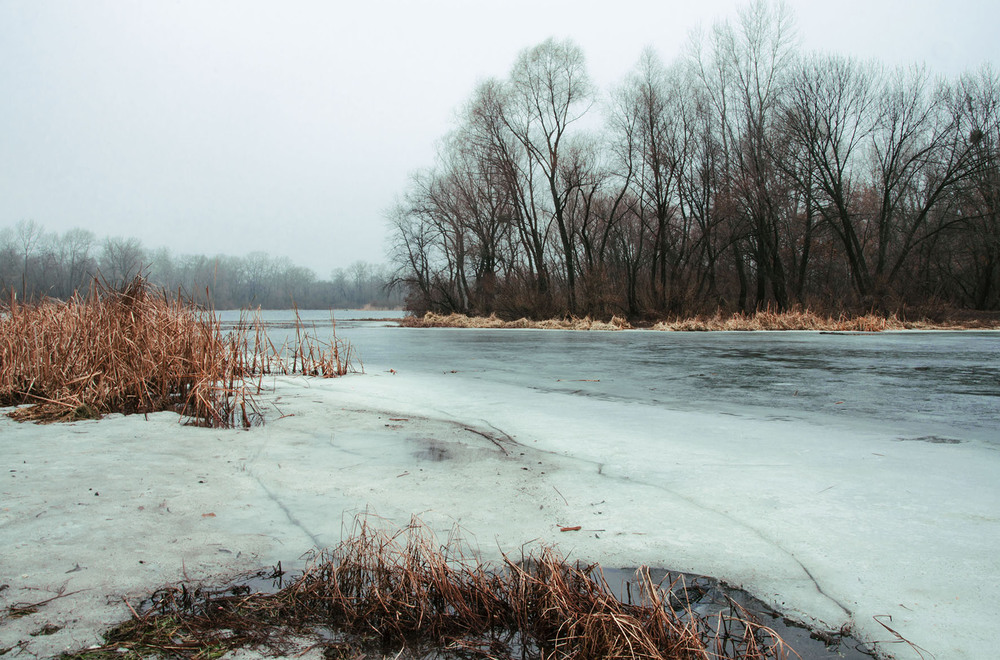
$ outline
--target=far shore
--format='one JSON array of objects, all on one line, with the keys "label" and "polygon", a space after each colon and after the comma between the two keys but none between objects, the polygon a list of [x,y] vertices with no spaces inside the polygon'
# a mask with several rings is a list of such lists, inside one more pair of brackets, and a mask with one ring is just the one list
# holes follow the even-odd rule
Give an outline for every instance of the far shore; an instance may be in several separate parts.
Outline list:
[{"label": "far shore", "polygon": [[899,319],[896,315],[884,316],[875,314],[857,315],[824,316],[807,311],[776,312],[765,310],[750,314],[715,314],[634,324],[622,316],[613,316],[608,320],[572,317],[535,320],[524,318],[505,320],[493,315],[486,317],[453,313],[445,315],[428,312],[423,316],[408,316],[398,321],[403,327],[418,328],[543,329],[597,331],[612,331],[632,329],[648,329],[656,331],[813,331],[836,332],[873,332],[907,330],[1000,330],[1000,314],[987,312],[957,312],[942,318]]}]

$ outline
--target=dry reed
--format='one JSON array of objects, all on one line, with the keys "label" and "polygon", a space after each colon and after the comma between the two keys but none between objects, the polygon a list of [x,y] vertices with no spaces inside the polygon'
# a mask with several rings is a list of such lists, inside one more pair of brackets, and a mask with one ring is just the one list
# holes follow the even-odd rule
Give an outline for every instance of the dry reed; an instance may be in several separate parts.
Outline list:
[{"label": "dry reed", "polygon": [[351,367],[351,348],[335,339],[324,345],[308,337],[291,351],[292,359],[272,345],[259,324],[248,314],[225,334],[217,317],[180,300],[154,294],[144,279],[138,277],[121,290],[114,290],[95,279],[86,297],[78,295],[68,301],[45,300],[28,306],[12,301],[0,309],[0,406],[33,404],[9,414],[17,420],[52,421],[91,418],[114,412],[129,414],[173,410],[191,417],[200,424],[218,427],[251,426],[263,419],[253,397],[261,392],[263,376],[272,373],[299,373],[329,377],[345,374]]},{"label": "dry reed", "polygon": [[775,633],[736,605],[706,619],[695,615],[683,589],[654,583],[646,570],[639,570],[639,601],[626,603],[614,596],[597,565],[569,565],[555,550],[546,547],[498,567],[483,564],[454,537],[443,547],[417,522],[395,531],[361,517],[350,537],[336,548],[316,554],[298,579],[274,593],[248,593],[244,587],[214,590],[173,587],[161,589],[133,613],[133,619],[107,632],[105,648],[88,650],[92,655],[104,651],[141,658],[152,653],[194,658],[220,654],[234,648],[250,647],[286,653],[288,639],[305,635],[315,640],[328,657],[359,657],[363,652],[380,649],[384,653],[408,648],[409,657],[459,657],[687,660],[785,658],[794,654]]},{"label": "dry reed", "polygon": [[[727,315],[718,310],[715,314],[659,321],[650,327],[654,330],[665,331],[764,331],[805,330],[835,332],[874,332],[909,329],[922,330],[995,329],[1000,328],[1000,319],[984,318],[963,318],[958,314],[953,321],[903,320],[894,315],[882,316],[877,314],[825,316],[806,310],[795,309],[779,312],[769,308],[748,314],[736,313]],[[400,322],[406,327],[499,328],[507,329],[516,328],[572,330],[620,330],[634,327],[625,319],[616,315],[606,322],[594,320],[589,317],[579,318],[552,319],[537,321],[523,318],[507,322],[493,315],[486,317],[472,317],[455,313],[444,315],[428,312],[422,317],[407,317]]]},{"label": "dry reed", "polygon": [[902,322],[894,316],[886,317],[870,314],[859,316],[842,315],[838,317],[822,316],[809,311],[799,310],[791,310],[780,312],[769,309],[764,309],[751,314],[734,314],[726,316],[718,312],[712,316],[701,316],[670,321],[661,321],[653,326],[653,330],[680,331],[773,331],[802,330],[844,332],[873,332],[908,329],[917,326]]},{"label": "dry reed", "polygon": [[861,315],[841,314],[837,316],[824,316],[807,310],[795,309],[780,312],[769,308],[749,314],[738,313],[727,315],[717,312],[711,316],[699,316],[659,322],[652,326],[652,330],[671,331],[772,331],[803,330],[833,332],[879,332],[893,330],[985,329],[998,327],[997,323],[986,320],[961,320],[936,322],[925,319],[917,320],[903,320],[894,315],[884,316],[872,313]]},{"label": "dry reed", "polygon": [[536,321],[523,318],[512,321],[505,321],[494,315],[483,317],[470,316],[455,313],[444,315],[428,312],[422,317],[406,317],[401,322],[403,326],[428,328],[432,327],[528,329],[544,329],[610,331],[628,329],[632,327],[626,319],[613,315],[609,321],[594,320],[589,317],[580,318],[574,317]]}]

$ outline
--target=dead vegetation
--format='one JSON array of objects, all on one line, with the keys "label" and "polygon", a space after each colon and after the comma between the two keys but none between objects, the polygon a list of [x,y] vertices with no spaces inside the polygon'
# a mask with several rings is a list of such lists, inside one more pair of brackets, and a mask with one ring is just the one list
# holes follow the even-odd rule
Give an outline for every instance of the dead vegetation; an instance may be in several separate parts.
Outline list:
[{"label": "dead vegetation", "polygon": [[183,586],[161,589],[135,610],[131,619],[106,633],[106,645],[63,658],[216,657],[234,648],[251,648],[277,654],[290,652],[290,640],[308,639],[328,657],[359,657],[371,651],[405,657],[583,659],[609,658],[690,660],[787,658],[796,656],[774,632],[735,605],[711,617],[697,616],[679,586],[655,584],[644,569],[638,573],[639,593],[623,602],[614,596],[597,565],[570,565],[553,549],[544,547],[515,561],[506,558],[500,567],[482,564],[454,537],[442,548],[419,522],[395,532],[361,517],[348,541],[313,557],[300,577],[274,593],[254,592],[242,587],[211,591]]},{"label": "dead vegetation", "polygon": [[887,330],[898,330],[914,328],[916,324],[908,324],[898,320],[895,316],[887,317],[870,314],[855,316],[842,315],[838,317],[822,316],[809,311],[797,310],[778,312],[771,310],[761,310],[751,314],[741,314],[723,315],[718,313],[713,316],[701,316],[670,321],[662,321],[654,325],[651,329],[663,331],[770,331],[803,330],[838,332],[879,332]]},{"label": "dead vegetation", "polygon": [[780,312],[770,309],[764,309],[751,314],[741,314],[702,316],[660,322],[651,327],[655,330],[668,331],[769,331],[806,330],[832,332],[878,332],[896,330],[948,330],[1000,328],[1000,321],[993,319],[956,318],[952,321],[933,321],[923,318],[916,320],[899,319],[896,314],[885,316],[876,314],[825,316],[806,310],[797,309]]},{"label": "dead vegetation", "polygon": [[352,370],[351,347],[335,338],[326,343],[297,327],[297,343],[276,347],[250,312],[225,333],[216,315],[178,299],[155,294],[142,278],[137,278],[118,291],[95,279],[87,295],[76,295],[68,301],[46,300],[31,304],[18,304],[14,299],[0,308],[0,406],[32,404],[9,413],[12,418],[23,421],[63,421],[97,417],[110,413],[146,413],[171,410],[190,416],[199,424],[217,427],[251,426],[262,418],[254,397],[261,392],[263,376],[274,373],[335,377]]},{"label": "dead vegetation", "polygon": [[402,325],[409,327],[496,328],[577,330],[601,330],[608,331],[628,329],[632,327],[626,319],[615,315],[608,321],[595,320],[588,317],[582,318],[551,319],[539,321],[523,318],[512,321],[505,321],[494,315],[487,317],[472,317],[455,313],[444,315],[428,312],[422,317],[406,317],[401,321]]},{"label": "dead vegetation", "polygon": [[[957,318],[951,321],[903,320],[894,315],[882,316],[877,314],[825,316],[806,310],[791,310],[780,312],[766,308],[751,314],[724,314],[718,311],[713,315],[704,315],[659,321],[649,327],[655,331],[770,331],[803,330],[834,332],[878,332],[890,330],[931,330],[1000,329],[1000,318]],[[589,317],[535,321],[524,318],[512,321],[505,321],[493,315],[486,317],[471,317],[460,314],[442,315],[428,312],[422,317],[407,317],[400,323],[407,327],[502,328],[556,329],[565,330],[622,330],[634,327],[625,318],[614,316],[607,322],[593,320]]]}]

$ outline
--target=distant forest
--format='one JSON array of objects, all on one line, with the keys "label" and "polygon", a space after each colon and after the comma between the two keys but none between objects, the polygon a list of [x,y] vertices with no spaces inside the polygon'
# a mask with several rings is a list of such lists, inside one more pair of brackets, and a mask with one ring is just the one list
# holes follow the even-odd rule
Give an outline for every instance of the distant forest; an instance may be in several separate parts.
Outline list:
[{"label": "distant forest", "polygon": [[259,251],[243,257],[192,255],[176,256],[166,249],[146,250],[136,238],[100,238],[86,229],[72,229],[60,234],[46,232],[41,224],[23,219],[14,227],[0,228],[0,301],[8,300],[12,293],[20,301],[38,300],[44,297],[68,299],[80,288],[85,294],[96,275],[113,287],[119,287],[137,275],[143,275],[156,287],[189,300],[221,309],[260,307],[267,309],[286,309],[294,304],[303,309],[359,308],[364,306],[397,307],[402,304],[402,296],[389,287],[390,273],[388,268],[359,261],[331,273],[329,280],[318,280],[313,270],[295,265],[288,257],[273,257]]},{"label": "distant forest", "polygon": [[666,65],[649,49],[619,85],[601,95],[589,79],[582,50],[570,41],[548,40],[521,53],[507,77],[479,83],[440,147],[434,165],[415,174],[390,215],[395,278],[405,285],[411,310],[499,315],[506,318],[626,314],[631,318],[802,307],[827,312],[946,308],[997,309],[1000,304],[1000,80],[990,66],[948,80],[920,66],[893,68],[836,54],[798,52],[793,18],[780,3],[757,2],[743,9],[736,18],[694,35],[685,55]]}]

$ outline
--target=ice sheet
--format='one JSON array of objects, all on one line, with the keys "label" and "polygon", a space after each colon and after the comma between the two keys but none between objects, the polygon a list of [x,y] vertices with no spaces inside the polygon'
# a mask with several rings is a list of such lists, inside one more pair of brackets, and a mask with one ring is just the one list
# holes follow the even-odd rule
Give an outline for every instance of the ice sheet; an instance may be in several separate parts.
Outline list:
[{"label": "ice sheet", "polygon": [[[355,514],[369,509],[400,525],[416,515],[445,538],[455,527],[490,560],[533,541],[557,544],[568,556],[613,566],[649,565],[714,575],[754,593],[789,613],[834,629],[848,622],[871,641],[892,641],[877,617],[938,658],[986,658],[994,653],[1000,600],[1000,485],[1000,457],[986,424],[977,418],[946,423],[933,414],[910,423],[888,412],[882,419],[820,400],[834,385],[820,384],[805,406],[763,407],[759,390],[734,400],[730,383],[713,402],[710,387],[686,410],[680,395],[665,404],[663,383],[650,383],[659,393],[639,396],[640,381],[570,349],[563,364],[532,362],[529,349],[504,353],[494,335],[479,335],[463,364],[455,355],[470,334],[359,328],[382,358],[369,360],[365,374],[333,380],[275,379],[268,424],[245,433],[181,427],[172,413],[51,426],[19,425],[0,417],[0,447],[5,457],[0,525],[2,604],[37,601],[70,591],[31,616],[0,623],[0,649],[28,640],[26,652],[43,655],[96,642],[101,627],[128,615],[120,596],[135,597],[167,581],[296,560],[309,548],[336,543]],[[618,338],[608,345],[606,361],[629,369],[634,362]],[[52,636],[31,638],[29,633],[50,621],[65,628]],[[903,644],[878,644],[901,659],[919,657]],[[454,362],[435,363],[434,342],[442,339]],[[964,365],[968,358],[952,345],[945,360]],[[924,364],[945,374],[938,358],[924,354]],[[572,345],[582,341],[571,336],[537,340]],[[988,337],[976,354],[992,351],[996,340]]]}]

